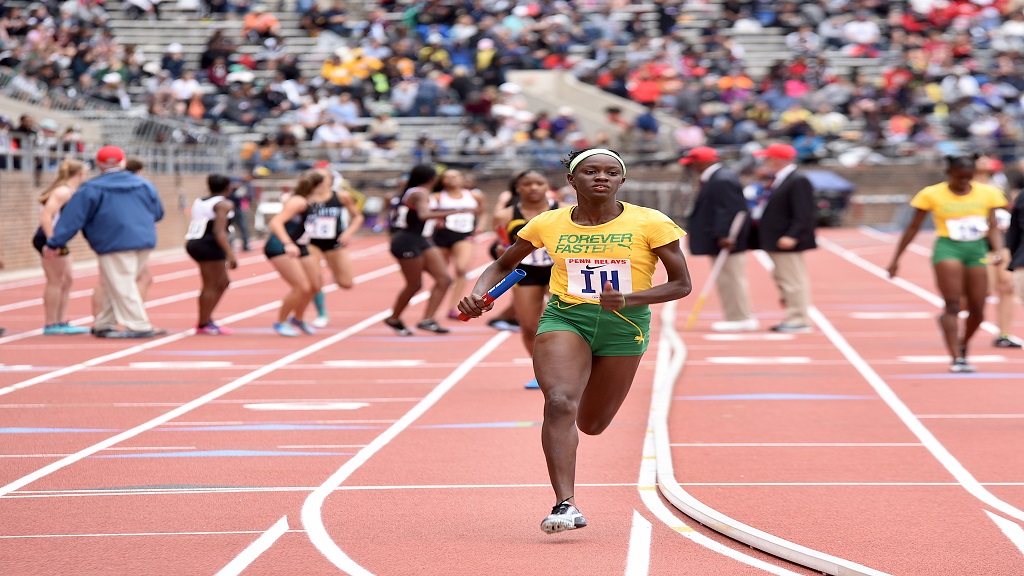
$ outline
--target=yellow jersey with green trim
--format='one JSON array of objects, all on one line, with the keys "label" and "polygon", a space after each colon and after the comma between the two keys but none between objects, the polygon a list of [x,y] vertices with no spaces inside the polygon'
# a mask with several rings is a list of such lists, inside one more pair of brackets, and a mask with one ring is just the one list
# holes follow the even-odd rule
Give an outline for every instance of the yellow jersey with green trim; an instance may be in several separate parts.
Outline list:
[{"label": "yellow jersey with green trim", "polygon": [[988,216],[991,209],[1004,207],[1008,204],[1005,195],[1000,189],[994,186],[975,182],[971,182],[971,190],[967,194],[959,195],[952,192],[947,182],[943,182],[925,188],[918,192],[910,202],[912,207],[931,212],[935,223],[936,235],[956,241],[969,241],[978,240],[985,237],[989,231]]},{"label": "yellow jersey with green trim", "polygon": [[598,226],[585,226],[573,222],[571,218],[575,205],[544,212],[533,218],[517,233],[519,237],[530,242],[537,248],[545,248],[554,262],[550,284],[550,292],[568,303],[597,303],[606,281],[610,282],[615,290],[628,294],[651,288],[658,257],[653,250],[678,240],[687,234],[668,217],[657,210],[620,202],[624,210],[614,219]]}]

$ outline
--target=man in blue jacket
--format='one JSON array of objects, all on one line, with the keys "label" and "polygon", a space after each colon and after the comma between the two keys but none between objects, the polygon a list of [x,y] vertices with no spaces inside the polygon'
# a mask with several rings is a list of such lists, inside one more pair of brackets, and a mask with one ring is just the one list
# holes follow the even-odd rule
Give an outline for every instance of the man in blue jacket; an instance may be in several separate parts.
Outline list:
[{"label": "man in blue jacket", "polygon": [[100,286],[103,292],[102,310],[95,319],[93,335],[107,338],[147,338],[167,333],[162,330],[155,330],[148,319],[136,281],[146,269],[149,252],[156,247],[156,223],[163,218],[164,212],[158,193],[151,182],[125,169],[125,153],[116,146],[106,146],[97,151],[96,164],[102,174],[82,184],[63,208],[53,234],[44,246],[44,257],[55,258],[80,229],[98,258]]}]

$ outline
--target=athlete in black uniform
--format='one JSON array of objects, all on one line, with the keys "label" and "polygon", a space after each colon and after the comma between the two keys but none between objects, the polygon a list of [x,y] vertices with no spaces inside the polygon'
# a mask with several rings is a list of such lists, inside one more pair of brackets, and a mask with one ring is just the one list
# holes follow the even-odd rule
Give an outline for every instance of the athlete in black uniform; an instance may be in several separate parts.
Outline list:
[{"label": "athlete in black uniform", "polygon": [[[330,183],[331,195],[325,202],[311,202],[307,221],[310,231],[310,252],[317,262],[325,259],[335,281],[340,288],[349,289],[353,286],[354,277],[351,263],[346,246],[362,225],[364,217],[358,208],[353,197],[345,187],[341,175],[324,167],[321,170]],[[329,323],[323,291],[318,291],[313,298],[318,317],[311,322],[314,327],[325,327]],[[348,226],[344,225],[346,212],[348,216]]]},{"label": "athlete in black uniform", "polygon": [[383,321],[400,335],[413,335],[401,320],[400,316],[413,296],[419,291],[422,285],[422,274],[424,270],[435,279],[422,319],[417,325],[419,329],[437,333],[448,333],[448,329],[438,324],[434,317],[451,283],[442,254],[429,238],[433,229],[434,219],[465,212],[465,210],[436,210],[431,205],[431,190],[438,177],[433,166],[420,164],[413,167],[402,193],[392,200],[391,211],[391,226],[392,232],[391,251],[400,265],[407,284],[397,296],[391,316]]},{"label": "athlete in black uniform", "polygon": [[212,318],[212,314],[230,283],[227,268],[236,269],[238,264],[233,252],[228,234],[228,224],[233,215],[234,203],[226,197],[231,181],[227,176],[212,173],[207,179],[209,194],[204,198],[196,199],[191,210],[191,220],[186,236],[186,252],[198,263],[202,281],[202,288],[198,298],[198,321],[196,329],[198,334],[219,335],[231,334],[232,329],[217,325]]},{"label": "athlete in black uniform", "polygon": [[311,257],[308,248],[309,239],[306,226],[310,202],[326,201],[330,193],[329,181],[322,171],[309,170],[302,174],[294,191],[285,201],[281,212],[270,219],[268,226],[272,233],[264,247],[264,253],[291,288],[283,300],[273,329],[282,336],[298,336],[300,330],[307,334],[315,334],[315,329],[303,320],[304,314],[314,294],[320,290],[321,278],[318,260]]}]

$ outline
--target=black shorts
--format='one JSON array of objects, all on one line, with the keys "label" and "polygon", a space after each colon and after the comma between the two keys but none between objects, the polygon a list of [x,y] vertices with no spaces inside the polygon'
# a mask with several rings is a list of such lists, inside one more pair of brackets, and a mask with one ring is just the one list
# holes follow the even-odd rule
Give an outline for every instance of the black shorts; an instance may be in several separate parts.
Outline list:
[{"label": "black shorts", "polygon": [[435,246],[431,240],[420,235],[404,231],[397,231],[391,239],[390,251],[397,259],[404,259],[415,258],[421,256],[425,250],[429,249]]},{"label": "black shorts", "polygon": [[[268,258],[272,258],[286,254],[284,245],[276,236],[271,235],[266,242],[264,246],[264,253]],[[304,245],[299,245],[300,253],[300,257],[305,257],[309,255],[308,247]]]},{"label": "black shorts", "polygon": [[545,286],[549,285],[551,276],[551,266],[541,266],[521,265],[517,267],[526,273],[525,277],[517,284],[527,286]]},{"label": "black shorts", "polygon": [[436,246],[443,248],[449,248],[458,242],[468,239],[473,233],[466,233],[456,232],[443,228],[435,230],[432,239]]},{"label": "black shorts", "polygon": [[341,246],[337,239],[310,239],[309,245],[313,246],[324,252],[328,252],[342,247]]},{"label": "black shorts", "polygon": [[227,259],[227,255],[216,241],[212,241],[203,239],[193,239],[186,242],[186,251],[196,262],[219,261],[223,261]]},{"label": "black shorts", "polygon": [[[46,244],[47,239],[41,228],[38,228],[32,239],[33,248],[42,255],[43,248]],[[67,255],[71,252],[66,247],[58,250],[60,255]]]}]

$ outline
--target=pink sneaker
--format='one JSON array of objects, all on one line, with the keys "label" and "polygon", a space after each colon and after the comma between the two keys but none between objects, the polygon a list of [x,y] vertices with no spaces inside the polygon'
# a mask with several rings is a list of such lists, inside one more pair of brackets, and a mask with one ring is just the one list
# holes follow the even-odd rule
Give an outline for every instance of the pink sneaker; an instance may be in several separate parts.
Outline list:
[{"label": "pink sneaker", "polygon": [[234,333],[234,330],[231,328],[219,325],[212,322],[210,323],[216,328],[220,335],[229,335]]},{"label": "pink sneaker", "polygon": [[201,327],[197,326],[196,331],[197,334],[214,335],[220,335],[221,333],[215,325],[210,324]]}]

